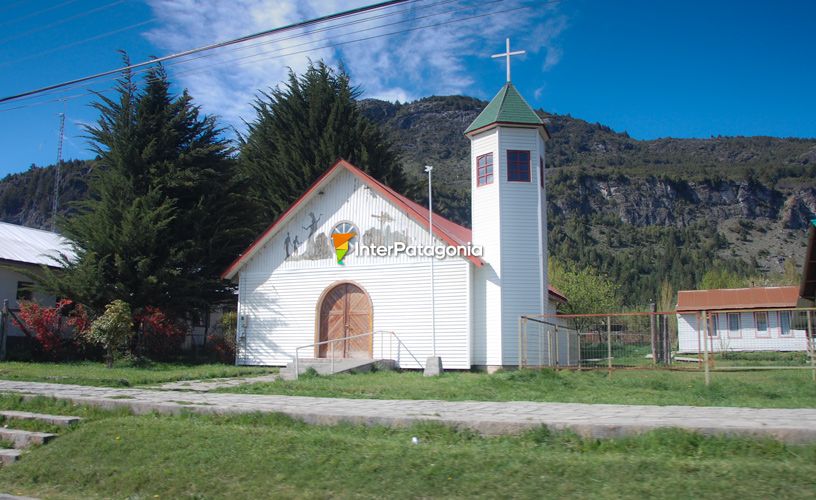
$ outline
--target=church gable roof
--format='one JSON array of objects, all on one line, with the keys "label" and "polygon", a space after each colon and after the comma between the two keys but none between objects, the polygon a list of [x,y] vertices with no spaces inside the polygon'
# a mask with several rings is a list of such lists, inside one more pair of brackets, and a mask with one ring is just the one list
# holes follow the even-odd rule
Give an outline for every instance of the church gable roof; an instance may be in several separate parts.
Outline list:
[{"label": "church gable roof", "polygon": [[465,135],[497,123],[527,125],[544,127],[544,123],[509,81],[502,88],[466,130]]},{"label": "church gable roof", "polygon": [[[352,174],[392,203],[412,219],[426,228],[428,227],[429,213],[428,209],[412,201],[369,175],[350,163],[340,159],[325,173],[291,206],[256,239],[222,274],[223,279],[232,279],[245,264],[297,213],[298,209],[306,203],[314,196],[332,179],[340,172],[346,171]],[[450,245],[455,246],[461,245],[465,246],[472,241],[471,230],[455,223],[439,215],[434,212],[433,223],[435,236]],[[468,256],[468,260],[480,267],[484,265],[484,261],[480,257]]]}]

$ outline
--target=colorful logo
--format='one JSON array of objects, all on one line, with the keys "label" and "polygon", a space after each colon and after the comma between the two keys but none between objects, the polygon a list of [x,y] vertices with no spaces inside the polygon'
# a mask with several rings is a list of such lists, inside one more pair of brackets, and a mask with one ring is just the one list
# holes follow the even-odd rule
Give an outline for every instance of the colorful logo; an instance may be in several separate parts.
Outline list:
[{"label": "colorful logo", "polygon": [[356,247],[357,235],[359,232],[355,226],[348,222],[340,222],[332,230],[331,235],[337,259],[337,263],[341,265],[345,265],[344,261],[347,256],[353,253]]}]

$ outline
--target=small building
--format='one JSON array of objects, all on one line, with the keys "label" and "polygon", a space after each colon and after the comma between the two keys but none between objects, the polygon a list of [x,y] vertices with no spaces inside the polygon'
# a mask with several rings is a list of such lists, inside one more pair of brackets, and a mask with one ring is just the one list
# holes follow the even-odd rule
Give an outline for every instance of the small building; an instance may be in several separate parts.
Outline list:
[{"label": "small building", "polygon": [[[374,331],[390,331],[397,335],[411,355],[403,351],[396,360],[402,368],[420,368],[433,353],[442,358],[445,369],[495,368],[519,365],[519,317],[525,314],[555,313],[557,304],[566,298],[548,285],[547,264],[545,145],[550,133],[509,80],[464,133],[471,140],[472,231],[440,216],[415,203],[344,160],[338,161],[225,271],[223,277],[239,282],[237,364],[284,365],[294,360],[298,347],[300,357],[395,358],[389,336],[365,336]],[[551,354],[530,353],[529,364],[543,364],[537,357]],[[326,344],[312,345],[331,340],[335,351]]]},{"label": "small building", "polygon": [[[53,306],[57,299],[31,290],[35,284],[31,277],[39,272],[42,266],[60,269],[59,256],[65,255],[72,259],[74,254],[69,241],[56,233],[13,224],[0,222],[0,299],[8,301],[8,306],[13,310],[18,308],[18,301],[33,300],[42,305]],[[24,334],[10,322],[8,337],[22,336]]]},{"label": "small building", "polygon": [[[807,312],[794,310],[800,303],[800,286],[782,286],[729,289],[697,290],[679,291],[677,307],[679,352],[690,353],[701,352],[704,348],[704,330],[708,336],[708,349],[712,352],[745,351],[807,351]],[[701,318],[704,310],[709,318],[707,331],[702,327]]]}]

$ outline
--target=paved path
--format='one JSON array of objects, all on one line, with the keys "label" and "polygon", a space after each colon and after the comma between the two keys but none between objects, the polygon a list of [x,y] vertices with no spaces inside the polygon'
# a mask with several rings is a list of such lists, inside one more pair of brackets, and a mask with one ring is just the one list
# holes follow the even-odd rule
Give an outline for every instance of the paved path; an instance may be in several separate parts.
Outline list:
[{"label": "paved path", "polygon": [[166,383],[151,387],[155,389],[183,391],[208,392],[216,389],[232,387],[244,384],[260,383],[265,382],[272,382],[279,378],[279,374],[269,374],[267,375],[248,377],[237,377],[179,381]]},{"label": "paved path", "polygon": [[422,400],[378,400],[254,395],[170,391],[164,390],[106,388],[34,382],[0,381],[0,392],[48,396],[108,408],[125,406],[137,413],[152,412],[177,413],[183,410],[205,413],[279,412],[313,424],[333,424],[344,422],[372,425],[406,426],[421,421],[433,421],[475,430],[488,435],[514,433],[542,425],[557,429],[570,429],[585,436],[610,437],[635,434],[662,427],[679,427],[707,434],[749,435],[771,437],[793,443],[816,442],[816,409],[762,409],[711,407],[609,405],[559,403],[507,402],[457,402]]}]

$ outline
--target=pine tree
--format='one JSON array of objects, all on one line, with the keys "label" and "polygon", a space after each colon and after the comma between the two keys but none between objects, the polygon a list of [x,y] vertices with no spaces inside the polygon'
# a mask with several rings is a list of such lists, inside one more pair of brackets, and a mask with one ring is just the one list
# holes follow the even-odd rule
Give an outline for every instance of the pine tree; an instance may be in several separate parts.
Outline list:
[{"label": "pine tree", "polygon": [[253,180],[252,193],[264,208],[260,225],[266,225],[285,210],[337,159],[344,158],[393,188],[403,190],[407,185],[393,146],[381,132],[361,114],[355,101],[360,94],[359,89],[351,86],[349,76],[341,69],[338,73],[321,62],[311,64],[301,77],[290,71],[287,85],[261,94],[254,103],[257,118],[248,125],[248,132],[241,142],[240,164],[244,173]]},{"label": "pine tree", "polygon": [[60,221],[60,229],[73,242],[78,258],[74,261],[65,261],[66,273],[50,274],[49,287],[56,293],[87,305],[98,314],[113,300],[120,299],[131,305],[135,314],[147,306],[157,307],[173,315],[180,316],[230,296],[231,288],[219,279],[219,274],[246,244],[251,232],[240,218],[250,210],[244,197],[245,181],[237,171],[231,148],[221,134],[213,117],[202,117],[187,91],[176,97],[171,94],[169,80],[160,65],[146,72],[144,90],[139,90],[130,73],[126,72],[118,84],[118,98],[112,99],[99,95],[94,107],[101,113],[98,122],[86,129],[98,158],[89,184],[90,198],[77,204],[75,214]]}]

